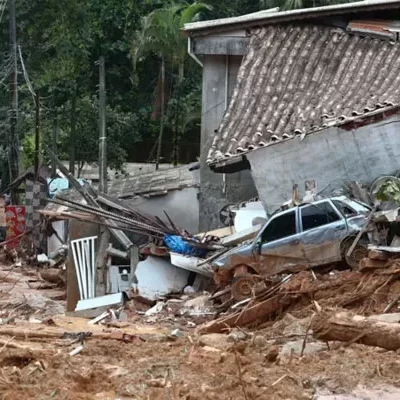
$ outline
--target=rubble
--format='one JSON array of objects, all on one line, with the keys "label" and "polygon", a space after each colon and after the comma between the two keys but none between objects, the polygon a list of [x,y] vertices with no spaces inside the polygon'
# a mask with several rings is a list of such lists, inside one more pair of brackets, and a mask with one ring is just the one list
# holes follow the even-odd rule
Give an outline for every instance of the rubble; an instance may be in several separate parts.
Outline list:
[{"label": "rubble", "polygon": [[[85,201],[79,202],[56,195],[52,201],[64,208],[59,214],[64,218],[85,221],[108,227],[113,233],[113,243],[106,243],[104,252],[93,242],[102,240],[101,234],[72,240],[72,251],[68,254],[69,241],[50,254],[24,255],[16,249],[6,251],[13,265],[8,272],[0,266],[0,365],[4,371],[4,382],[12,383],[17,391],[29,390],[24,383],[48,388],[47,376],[54,376],[55,387],[81,385],[87,393],[115,391],[109,398],[129,397],[172,398],[166,391],[176,387],[176,398],[217,398],[222,393],[227,393],[226,398],[235,398],[239,390],[249,398],[271,398],[310,399],[322,387],[333,393],[331,374],[340,377],[339,388],[349,382],[349,394],[357,381],[369,382],[372,377],[395,385],[400,369],[394,354],[382,353],[380,349],[399,350],[400,251],[398,238],[390,229],[398,220],[398,211],[371,213],[370,223],[362,230],[370,239],[370,245],[355,269],[338,263],[312,267],[302,259],[291,258],[292,268],[274,269],[268,273],[237,274],[223,286],[212,265],[221,256],[254,239],[263,225],[253,225],[243,230],[226,229],[217,233],[191,234],[177,227],[169,217],[164,220],[137,212],[90,188],[80,187]],[[77,277],[77,301],[75,311],[93,311],[91,320],[64,316],[64,303],[46,296],[52,290],[65,291],[70,266]],[[353,236],[349,249],[359,250]],[[21,372],[16,380],[9,365]],[[102,271],[99,259],[104,256],[106,263]],[[74,287],[69,274],[67,290]],[[44,367],[39,362],[49,363],[52,368]],[[349,371],[343,369],[346,362],[350,363]],[[369,361],[361,366],[361,358]],[[4,383],[0,375],[0,391]],[[66,364],[69,372],[63,376]]]}]

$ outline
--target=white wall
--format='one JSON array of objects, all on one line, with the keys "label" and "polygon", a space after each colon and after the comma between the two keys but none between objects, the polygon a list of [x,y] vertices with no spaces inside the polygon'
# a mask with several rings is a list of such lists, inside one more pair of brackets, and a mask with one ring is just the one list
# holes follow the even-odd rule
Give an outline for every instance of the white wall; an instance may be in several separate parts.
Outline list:
[{"label": "white wall", "polygon": [[272,212],[285,201],[291,198],[292,187],[296,182],[304,194],[304,180],[316,179],[318,192],[328,186],[331,190],[341,187],[342,183],[356,180],[362,183],[369,183],[378,176],[384,174],[392,174],[400,169],[400,115],[395,115],[385,120],[350,131],[337,128],[330,128],[320,132],[306,136],[303,141],[297,138],[250,152],[247,156],[252,168],[252,175],[261,199],[268,212]]},{"label": "white wall", "polygon": [[138,197],[134,199],[126,200],[124,201],[135,209],[153,216],[157,216],[166,221],[164,210],[166,211],[172,220],[178,227],[183,228],[194,234],[198,233],[199,217],[199,206],[198,193],[199,189],[195,188],[186,188],[184,189],[170,191],[167,195],[147,198]]}]

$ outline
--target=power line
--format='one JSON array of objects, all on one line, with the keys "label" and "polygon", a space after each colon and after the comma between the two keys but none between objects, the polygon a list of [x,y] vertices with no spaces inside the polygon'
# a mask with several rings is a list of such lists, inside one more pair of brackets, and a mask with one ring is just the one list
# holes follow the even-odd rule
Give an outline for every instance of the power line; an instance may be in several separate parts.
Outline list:
[{"label": "power line", "polygon": [[36,94],[34,90],[28,75],[22,55],[21,46],[18,46],[18,51],[24,77],[26,83],[28,88],[34,99],[35,101],[36,97]]},{"label": "power line", "polygon": [[1,0],[0,3],[0,23],[1,21],[7,4],[7,0]]}]

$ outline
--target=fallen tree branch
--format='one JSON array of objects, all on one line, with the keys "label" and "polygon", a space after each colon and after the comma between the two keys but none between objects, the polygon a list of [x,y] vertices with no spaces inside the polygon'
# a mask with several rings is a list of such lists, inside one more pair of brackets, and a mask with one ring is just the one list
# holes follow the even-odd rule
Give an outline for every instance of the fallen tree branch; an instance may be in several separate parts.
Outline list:
[{"label": "fallen tree branch", "polygon": [[85,339],[89,339],[118,340],[126,342],[130,342],[139,339],[137,340],[145,340],[139,337],[122,331],[108,332],[65,332],[50,330],[41,329],[41,330],[24,329],[12,327],[0,327],[0,335],[11,336],[17,339],[30,339],[34,338],[54,339],[64,339],[68,338],[81,337]]},{"label": "fallen tree branch", "polygon": [[282,308],[287,306],[297,299],[297,296],[293,296],[281,294],[277,294],[277,295],[267,300],[255,304],[250,302],[246,308],[246,309],[227,316],[224,316],[216,320],[210,322],[202,326],[196,331],[201,334],[208,333],[217,333],[229,331],[230,328],[237,327],[242,327],[262,321]]},{"label": "fallen tree branch", "polygon": [[357,343],[376,347],[380,347],[389,350],[396,350],[400,348],[400,324],[394,323],[382,322],[372,318],[364,317],[345,312],[330,314],[325,312],[315,316],[311,326],[313,332],[313,336],[317,339],[325,341],[340,341],[348,343]]}]

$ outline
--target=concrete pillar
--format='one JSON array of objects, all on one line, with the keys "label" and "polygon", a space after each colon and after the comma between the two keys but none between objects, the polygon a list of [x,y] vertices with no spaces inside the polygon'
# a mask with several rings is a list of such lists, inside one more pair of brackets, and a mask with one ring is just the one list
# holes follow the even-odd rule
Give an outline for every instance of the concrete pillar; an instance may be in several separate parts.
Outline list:
[{"label": "concrete pillar", "polygon": [[213,140],[215,133],[221,122],[232,95],[241,61],[241,56],[211,55],[204,56],[203,80],[201,142],[200,173],[200,194],[199,198],[200,206],[199,230],[204,231],[215,229],[221,226],[219,219],[219,211],[225,204],[245,201],[258,195],[249,170],[233,174],[218,174],[211,171],[206,163],[207,154]]}]

